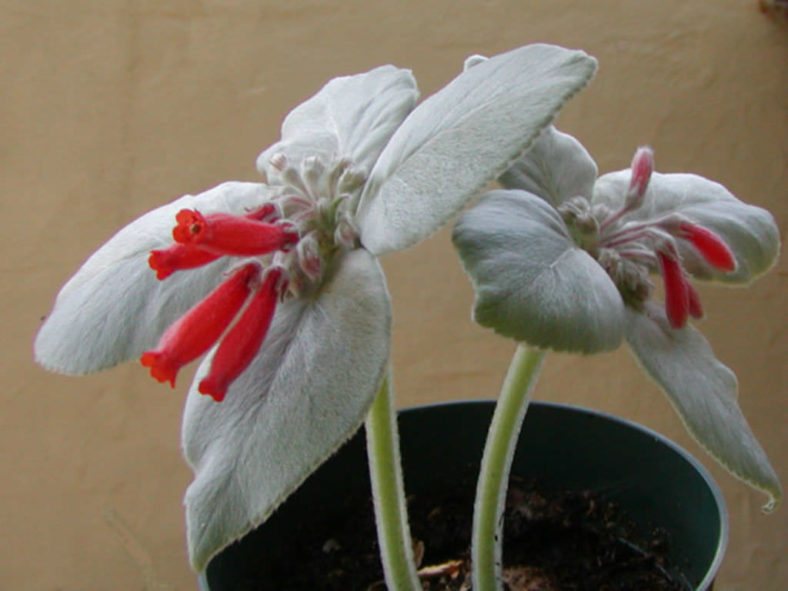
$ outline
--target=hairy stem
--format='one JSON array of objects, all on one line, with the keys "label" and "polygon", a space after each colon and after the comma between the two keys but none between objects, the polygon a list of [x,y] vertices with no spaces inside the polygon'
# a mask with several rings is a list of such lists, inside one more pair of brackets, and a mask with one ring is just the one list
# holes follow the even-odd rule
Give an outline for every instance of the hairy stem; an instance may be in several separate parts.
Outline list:
[{"label": "hairy stem", "polygon": [[413,558],[412,543],[409,530],[399,450],[399,444],[395,410],[387,374],[366,419],[367,450],[378,537],[387,588],[391,591],[420,591],[422,588],[418,578]]},{"label": "hairy stem", "polygon": [[521,344],[517,348],[504,381],[489,430],[481,465],[475,500],[471,555],[473,572],[473,591],[498,591],[501,587],[502,529],[503,511],[510,471],[515,449],[533,389],[546,352],[541,350],[528,348]]}]

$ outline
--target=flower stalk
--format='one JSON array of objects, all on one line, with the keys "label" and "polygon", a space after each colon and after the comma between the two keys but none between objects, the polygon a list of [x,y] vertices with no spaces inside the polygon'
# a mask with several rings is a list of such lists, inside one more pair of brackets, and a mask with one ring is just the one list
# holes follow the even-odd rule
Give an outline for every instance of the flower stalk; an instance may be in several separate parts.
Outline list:
[{"label": "flower stalk", "polygon": [[399,447],[399,442],[393,398],[387,374],[367,416],[365,425],[368,459],[378,538],[387,588],[391,591],[418,591],[422,589],[415,567],[412,543],[409,530]]},{"label": "flower stalk", "polygon": [[478,591],[496,591],[500,589],[502,557],[502,518],[511,467],[515,449],[531,397],[546,351],[519,344],[514,355],[505,379],[497,402],[485,445],[475,499],[471,555],[473,571],[473,590]]}]

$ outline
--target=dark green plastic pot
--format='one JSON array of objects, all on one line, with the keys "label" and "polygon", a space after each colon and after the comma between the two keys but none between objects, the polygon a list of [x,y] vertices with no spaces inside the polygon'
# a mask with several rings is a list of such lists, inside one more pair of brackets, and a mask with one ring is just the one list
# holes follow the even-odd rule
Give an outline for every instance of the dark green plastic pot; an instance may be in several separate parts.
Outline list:
[{"label": "dark green plastic pot", "polygon": [[[703,466],[685,451],[656,432],[611,415],[569,406],[534,402],[529,408],[512,471],[525,478],[534,477],[546,485],[573,490],[594,490],[619,503],[628,516],[645,531],[658,525],[670,535],[669,558],[693,590],[710,591],[727,543],[728,523],[724,502],[719,489]],[[369,490],[363,434],[358,434],[303,484],[267,522],[213,559],[199,585],[203,591],[237,591],[234,582],[243,580],[246,566],[256,561],[283,561],[297,522],[342,520],[340,500],[352,490]],[[427,495],[448,483],[468,481],[468,469],[477,470],[493,408],[491,400],[425,406],[401,411],[399,421],[403,466],[408,493]]]}]

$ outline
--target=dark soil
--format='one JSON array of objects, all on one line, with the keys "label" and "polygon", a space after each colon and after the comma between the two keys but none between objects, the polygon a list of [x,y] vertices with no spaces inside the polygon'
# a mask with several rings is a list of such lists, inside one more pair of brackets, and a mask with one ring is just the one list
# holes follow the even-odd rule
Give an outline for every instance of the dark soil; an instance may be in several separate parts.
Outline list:
[{"label": "dark soil", "polygon": [[[504,550],[504,580],[507,591],[687,591],[688,587],[677,582],[667,571],[664,557],[668,542],[663,531],[637,532],[617,506],[589,492],[542,491],[532,483],[512,478],[505,514]],[[296,563],[270,565],[254,580],[239,581],[238,591],[386,591],[379,559],[370,499],[360,503],[348,498],[349,507],[361,507],[341,527],[332,532],[316,531],[300,535],[292,551]],[[470,591],[469,548],[473,486],[465,486],[450,497],[442,499],[410,498],[409,505],[412,533],[424,591]]]}]

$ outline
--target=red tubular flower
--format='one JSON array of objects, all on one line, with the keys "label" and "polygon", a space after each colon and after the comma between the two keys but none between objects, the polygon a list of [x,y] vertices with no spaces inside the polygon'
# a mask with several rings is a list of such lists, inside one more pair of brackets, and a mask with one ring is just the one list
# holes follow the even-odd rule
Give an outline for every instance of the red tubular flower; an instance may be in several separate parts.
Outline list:
[{"label": "red tubular flower", "polygon": [[679,261],[675,258],[662,252],[657,252],[662,272],[665,290],[665,304],[666,314],[671,327],[676,329],[681,328],[685,325],[690,311],[690,298],[689,285]]},{"label": "red tubular flower", "polygon": [[282,273],[280,269],[271,269],[262,284],[254,295],[236,323],[232,326],[220,343],[213,357],[208,375],[200,381],[198,388],[199,392],[209,395],[218,402],[222,401],[230,384],[245,370],[257,353],[267,333],[274,314],[279,295],[279,285]]},{"label": "red tubular flower", "polygon": [[260,271],[258,264],[247,264],[234,273],[203,300],[193,307],[164,332],[155,350],[144,352],[140,359],[142,365],[150,368],[151,375],[161,382],[168,381],[174,387],[177,373],[180,368],[206,352],[221,336],[248,298],[250,291],[250,283]]},{"label": "red tubular flower", "polygon": [[736,262],[733,253],[726,243],[715,233],[701,226],[684,222],[679,225],[683,237],[690,241],[693,245],[709,264],[718,269],[726,271],[732,271],[736,269]]},{"label": "red tubular flower", "polygon": [[170,276],[176,271],[196,268],[209,263],[220,257],[220,255],[206,251],[198,247],[191,244],[176,243],[165,249],[152,251],[148,260],[149,266],[156,271],[156,275],[157,279],[162,280]]},{"label": "red tubular flower", "polygon": [[[219,213],[206,216],[195,210],[182,209],[177,213],[173,236],[176,242],[166,249],[151,251],[148,262],[161,281],[176,271],[199,267],[226,255],[253,256],[289,249],[299,238],[296,230],[288,225],[266,223],[262,221],[276,219],[279,210],[271,203],[267,203],[241,216]],[[173,386],[179,369],[204,353],[219,340],[240,312],[252,291],[251,284],[260,273],[260,265],[246,264],[206,298],[183,316],[164,333],[156,349],[142,353],[141,363],[150,369],[152,376],[162,382],[167,381]],[[269,273],[238,322],[229,330],[227,345],[218,349],[205,388],[217,401],[222,399],[227,388],[249,363],[261,344],[270,323],[275,308],[281,269]],[[259,331],[258,335],[250,335],[244,327]]]},{"label": "red tubular flower", "polygon": [[[240,256],[258,256],[278,250],[286,250],[298,240],[297,233],[286,226],[262,222],[248,216],[238,216],[219,213],[206,216],[195,210],[183,209],[176,216],[177,225],[173,228],[173,238],[177,243],[197,245],[202,249],[221,255]],[[257,215],[256,211],[249,215]]]}]

